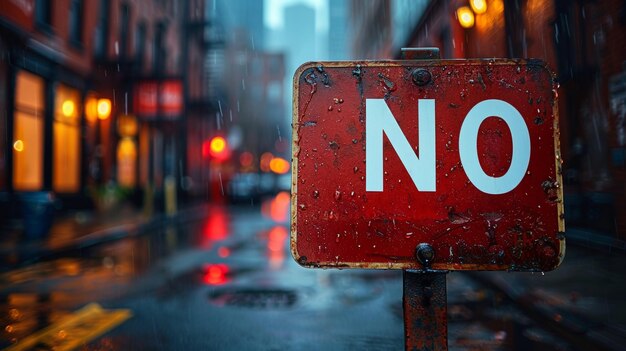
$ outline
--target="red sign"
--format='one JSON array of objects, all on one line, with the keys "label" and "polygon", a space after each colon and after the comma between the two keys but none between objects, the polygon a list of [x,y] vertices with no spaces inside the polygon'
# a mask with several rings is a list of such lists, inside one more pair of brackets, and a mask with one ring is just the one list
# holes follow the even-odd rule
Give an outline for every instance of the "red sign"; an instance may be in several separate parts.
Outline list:
[{"label": "red sign", "polygon": [[183,91],[182,82],[179,80],[169,80],[163,81],[160,85],[159,98],[160,96],[160,113],[165,116],[174,117],[181,115],[183,111]]},{"label": "red sign", "polygon": [[565,247],[558,128],[556,83],[543,61],[503,60],[377,61],[308,63],[300,67],[294,77],[292,222],[292,250],[294,258],[302,265],[310,267],[342,267],[420,269],[426,268],[416,257],[417,246],[426,243],[434,249],[434,257],[427,268],[445,270],[519,270],[542,271],[554,269],[562,260]]},{"label": "red sign", "polygon": [[154,81],[147,81],[136,84],[135,92],[135,110],[136,114],[145,118],[155,118],[158,116],[162,116],[170,118],[174,118],[180,116],[183,112],[183,86],[181,80],[171,79],[160,82]]},{"label": "red sign", "polygon": [[148,116],[156,116],[158,109],[158,83],[155,81],[145,81],[137,84],[135,90],[135,111],[137,115],[145,117]]}]

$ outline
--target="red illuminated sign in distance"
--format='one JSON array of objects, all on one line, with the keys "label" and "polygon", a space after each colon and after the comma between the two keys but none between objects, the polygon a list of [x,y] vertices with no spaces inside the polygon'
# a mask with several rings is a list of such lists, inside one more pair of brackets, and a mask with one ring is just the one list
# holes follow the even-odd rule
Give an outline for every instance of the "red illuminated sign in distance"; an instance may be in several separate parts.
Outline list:
[{"label": "red illuminated sign in distance", "polygon": [[378,61],[310,63],[299,67],[294,78],[291,252],[300,265],[310,267],[424,269],[416,258],[416,247],[422,243],[431,244],[435,254],[429,268],[445,270],[509,270],[548,271],[560,265],[565,250],[556,84],[551,72],[540,60],[486,60]]},{"label": "red illuminated sign in distance", "polygon": [[137,84],[135,90],[135,112],[139,115],[143,117],[150,116],[150,117],[155,116],[158,112],[158,82],[154,81],[145,81]]},{"label": "red illuminated sign in distance", "polygon": [[165,80],[160,85],[160,113],[166,116],[171,117],[176,117],[181,115],[183,111],[183,86],[181,80]]},{"label": "red illuminated sign in distance", "polygon": [[162,81],[143,81],[136,84],[135,91],[135,112],[140,116],[146,119],[153,119],[159,116],[174,119],[180,117],[183,112],[183,88],[182,81],[178,79],[169,79]]}]

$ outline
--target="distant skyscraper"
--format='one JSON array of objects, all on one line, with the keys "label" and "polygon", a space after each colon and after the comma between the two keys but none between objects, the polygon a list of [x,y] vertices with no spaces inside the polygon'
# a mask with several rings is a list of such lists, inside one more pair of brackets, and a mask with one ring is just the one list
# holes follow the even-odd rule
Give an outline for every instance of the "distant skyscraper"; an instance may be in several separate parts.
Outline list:
[{"label": "distant skyscraper", "polygon": [[[254,49],[265,49],[265,38],[263,17],[264,15],[264,0],[209,0],[215,2],[217,8],[216,11],[221,20],[227,33],[233,33],[237,29],[243,29],[248,32],[250,39],[249,46]],[[227,37],[227,41],[230,41],[232,38]]]},{"label": "distant skyscraper", "polygon": [[[315,10],[314,8],[303,4],[294,4],[284,8],[283,17],[284,15],[284,24],[282,32],[283,47],[287,54],[286,74],[284,82],[285,90],[287,96],[292,96],[293,88],[292,78],[297,67],[306,62],[317,59],[316,54]],[[285,111],[291,111],[291,99],[285,99]],[[285,123],[287,126],[291,119],[290,116],[286,116]]]},{"label": "distant skyscraper", "polygon": [[285,46],[289,51],[288,66],[292,73],[300,64],[314,59],[316,53],[315,40],[315,9],[304,4],[295,4],[285,7],[284,12],[284,32]]},{"label": "distant skyscraper", "polygon": [[350,48],[349,25],[349,4],[348,0],[328,0],[329,10],[329,20],[328,43],[328,55],[330,60],[345,60],[349,59]]}]

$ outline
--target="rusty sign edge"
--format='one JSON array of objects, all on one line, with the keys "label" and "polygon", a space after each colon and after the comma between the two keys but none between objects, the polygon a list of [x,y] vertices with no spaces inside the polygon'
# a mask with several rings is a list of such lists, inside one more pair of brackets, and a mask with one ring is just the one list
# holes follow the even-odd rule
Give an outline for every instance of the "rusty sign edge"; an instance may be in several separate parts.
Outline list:
[{"label": "rusty sign edge", "polygon": [[[292,178],[291,183],[290,230],[290,251],[293,258],[299,265],[305,268],[370,269],[422,269],[417,260],[413,263],[401,262],[345,262],[341,261],[319,262],[307,262],[306,256],[302,256],[298,253],[297,246],[298,235],[297,231],[298,181],[298,156],[300,152],[299,133],[300,126],[299,119],[299,79],[306,70],[320,67],[347,68],[356,67],[360,65],[364,67],[401,67],[413,62],[415,66],[423,67],[460,64],[474,66],[478,66],[486,64],[499,65],[531,65],[545,70],[552,79],[552,89],[556,92],[559,87],[556,76],[545,61],[537,59],[481,58],[479,59],[438,59],[416,60],[364,60],[342,61],[311,61],[301,64],[294,73],[292,80],[293,87],[292,102]],[[546,271],[554,270],[560,266],[565,256],[566,248],[562,175],[558,105],[558,93],[554,98],[553,111],[553,134],[555,169],[555,179],[559,185],[557,189],[557,219],[559,247],[558,260],[557,264]],[[538,271],[536,270],[522,269],[506,264],[456,264],[434,263],[428,268],[433,270],[452,271]]]}]

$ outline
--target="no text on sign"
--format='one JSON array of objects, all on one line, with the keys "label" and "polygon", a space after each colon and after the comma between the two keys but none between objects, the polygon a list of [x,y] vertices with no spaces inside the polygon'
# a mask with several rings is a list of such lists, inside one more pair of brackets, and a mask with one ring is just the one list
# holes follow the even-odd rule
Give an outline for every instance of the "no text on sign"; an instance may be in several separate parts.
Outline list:
[{"label": "no text on sign", "polygon": [[492,59],[488,60],[370,61],[306,63],[294,75],[293,152],[291,247],[293,256],[301,265],[311,267],[423,269],[415,257],[419,243],[429,243],[435,251],[430,269],[451,270],[517,270],[544,271],[554,269],[562,261],[565,249],[556,85],[553,75],[542,61]]}]

